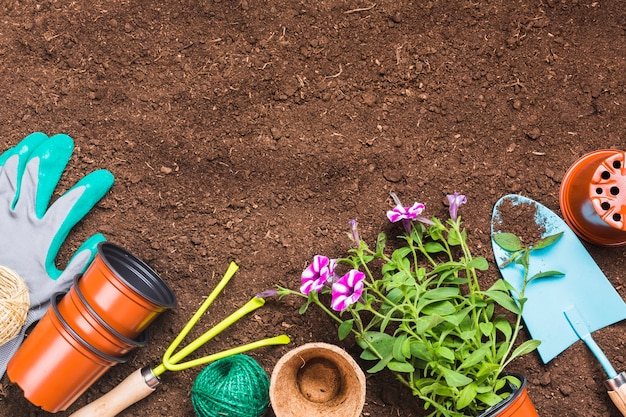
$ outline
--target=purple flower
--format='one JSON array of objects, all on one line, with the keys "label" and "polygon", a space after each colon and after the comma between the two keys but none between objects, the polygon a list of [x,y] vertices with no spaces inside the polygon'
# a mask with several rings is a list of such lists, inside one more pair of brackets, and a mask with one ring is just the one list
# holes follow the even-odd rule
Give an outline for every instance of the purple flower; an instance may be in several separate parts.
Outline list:
[{"label": "purple flower", "polygon": [[410,234],[411,224],[411,220],[418,220],[427,223],[433,223],[426,219],[419,216],[425,208],[424,204],[416,202],[411,207],[403,206],[395,193],[391,193],[391,196],[396,204],[396,206],[393,210],[387,211],[387,218],[393,223],[401,220],[407,234]]},{"label": "purple flower", "polygon": [[350,224],[353,240],[357,248],[360,247],[360,238],[357,225],[358,225],[357,221],[354,219],[349,221],[349,225]]},{"label": "purple flower", "polygon": [[451,195],[446,195],[449,202],[449,206],[450,216],[453,221],[457,221],[457,213],[459,206],[466,203],[467,199],[465,195],[461,195],[456,192]]},{"label": "purple flower", "polygon": [[351,270],[332,285],[332,294],[331,307],[337,311],[342,311],[359,300],[363,293],[365,274],[357,270]]},{"label": "purple flower", "polygon": [[336,260],[320,255],[315,255],[312,262],[303,272],[301,276],[301,285],[300,290],[304,295],[308,295],[311,291],[318,292],[321,290],[326,283],[331,281],[334,274],[334,270],[336,265]]},{"label": "purple flower", "polygon": [[266,298],[273,297],[278,295],[278,290],[276,289],[269,289],[255,295],[258,298]]}]

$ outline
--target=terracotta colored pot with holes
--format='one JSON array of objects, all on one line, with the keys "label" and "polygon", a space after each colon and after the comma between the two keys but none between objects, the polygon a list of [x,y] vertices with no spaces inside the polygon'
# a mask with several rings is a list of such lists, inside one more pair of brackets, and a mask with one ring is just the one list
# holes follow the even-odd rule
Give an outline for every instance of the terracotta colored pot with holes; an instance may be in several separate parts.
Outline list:
[{"label": "terracotta colored pot with holes", "polygon": [[609,150],[599,150],[587,154],[578,159],[567,171],[563,178],[560,190],[560,206],[564,219],[580,238],[590,243],[602,246],[618,246],[626,244],[626,157],[625,151]]},{"label": "terracotta colored pot with holes", "polygon": [[10,380],[20,386],[29,401],[45,410],[52,413],[65,410],[86,390],[109,369],[115,365],[127,361],[126,357],[120,358],[109,356],[89,344],[70,328],[59,312],[57,302],[61,296],[57,293],[52,299],[49,309],[25,340],[9,362],[7,368],[7,374]]},{"label": "terracotta colored pot with holes", "polygon": [[272,373],[270,384],[270,401],[276,417],[326,417],[330,416],[353,417],[359,417],[365,402],[366,388],[365,377],[362,370],[352,357],[342,349],[334,345],[323,343],[309,343],[292,350],[283,356],[277,363]]},{"label": "terracotta colored pot with holes", "polygon": [[77,286],[88,305],[92,307],[96,314],[118,332],[128,338],[134,339],[153,321],[164,311],[175,306],[176,300],[171,288],[162,280],[156,272],[145,263],[124,249],[109,242],[103,242],[98,245],[98,251],[92,263],[77,282]]},{"label": "terracotta colored pot with holes", "polygon": [[520,375],[513,375],[522,382],[521,388],[516,388],[511,385],[510,384],[509,389],[512,393],[507,399],[499,403],[482,413],[479,417],[540,417],[528,394],[526,383],[526,378]]},{"label": "terracotta colored pot with holes", "polygon": [[118,332],[96,314],[94,310],[89,306],[77,285],[78,275],[74,279],[74,284],[66,295],[62,297],[58,303],[58,309],[60,314],[70,327],[84,340],[92,346],[105,354],[118,357],[126,354],[135,348],[145,346],[147,342],[146,331],[142,332],[135,341],[126,337]]}]

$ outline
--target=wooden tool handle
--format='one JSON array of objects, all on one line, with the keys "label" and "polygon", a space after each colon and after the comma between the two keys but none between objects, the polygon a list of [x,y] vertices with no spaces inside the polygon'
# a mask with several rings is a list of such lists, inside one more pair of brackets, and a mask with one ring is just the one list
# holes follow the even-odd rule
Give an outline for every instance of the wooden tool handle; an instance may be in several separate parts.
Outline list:
[{"label": "wooden tool handle", "polygon": [[73,413],[70,417],[113,417],[131,405],[150,395],[155,389],[158,383],[158,379],[152,375],[150,369],[147,370],[154,379],[149,381],[157,381],[156,383],[150,383],[146,377],[146,368],[137,370],[131,374],[113,389],[101,397]]},{"label": "wooden tool handle", "polygon": [[621,412],[622,416],[626,416],[626,385],[622,385],[614,391],[608,391],[609,396],[615,405]]}]

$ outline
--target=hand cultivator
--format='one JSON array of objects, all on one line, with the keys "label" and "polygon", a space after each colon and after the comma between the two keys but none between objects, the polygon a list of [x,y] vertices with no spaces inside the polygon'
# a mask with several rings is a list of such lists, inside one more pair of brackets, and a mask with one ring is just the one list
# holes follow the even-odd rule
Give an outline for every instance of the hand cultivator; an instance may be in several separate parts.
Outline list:
[{"label": "hand cultivator", "polygon": [[88,417],[96,416],[103,417],[114,416],[126,408],[151,394],[160,383],[160,376],[167,371],[180,371],[196,366],[207,364],[225,357],[265,346],[287,344],[290,340],[287,334],[261,340],[212,354],[196,359],[184,361],[187,357],[241,318],[251,312],[261,307],[265,302],[263,298],[254,297],[239,309],[200,336],[176,353],[174,352],[199,320],[232,277],[239,267],[235,263],[231,263],[225,275],[164,353],[161,363],[154,368],[146,367],[136,370],[117,386],[102,397],[73,413],[71,417]]}]

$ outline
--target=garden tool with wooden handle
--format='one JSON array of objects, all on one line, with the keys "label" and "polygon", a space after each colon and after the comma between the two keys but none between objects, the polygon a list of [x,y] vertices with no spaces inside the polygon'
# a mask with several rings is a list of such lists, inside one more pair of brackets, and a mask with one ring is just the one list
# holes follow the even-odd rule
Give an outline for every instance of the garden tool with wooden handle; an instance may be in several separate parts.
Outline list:
[{"label": "garden tool with wooden handle", "polygon": [[617,373],[604,353],[593,339],[589,330],[583,318],[578,310],[575,306],[570,306],[564,312],[565,317],[580,339],[585,343],[592,353],[600,363],[608,377],[606,384],[609,389],[608,393],[611,399],[623,416],[626,416],[626,372]]},{"label": "garden tool with wooden handle", "polygon": [[205,364],[233,355],[261,347],[273,345],[287,344],[291,341],[287,335],[283,335],[261,340],[209,355],[198,359],[181,362],[185,358],[245,315],[261,307],[265,302],[263,298],[254,297],[243,306],[219,323],[197,338],[178,352],[173,354],[180,344],[231,278],[239,267],[235,263],[231,263],[225,275],[164,353],[161,364],[154,368],[146,367],[136,370],[112,390],[98,399],[75,412],[69,417],[113,417],[128,407],[153,393],[160,382],[159,377],[166,371],[178,371]]}]

